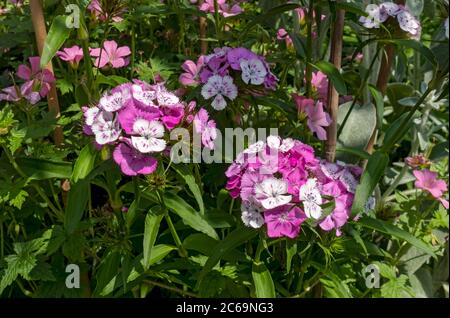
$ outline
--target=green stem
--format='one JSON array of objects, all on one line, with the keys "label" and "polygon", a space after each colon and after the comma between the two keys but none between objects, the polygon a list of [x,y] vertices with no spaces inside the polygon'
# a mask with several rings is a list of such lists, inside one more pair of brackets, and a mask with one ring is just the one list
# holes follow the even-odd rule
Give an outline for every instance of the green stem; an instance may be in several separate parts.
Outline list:
[{"label": "green stem", "polygon": [[220,19],[218,1],[216,0],[214,0],[214,16],[215,22],[216,36],[220,46],[222,45],[222,32],[220,23]]},{"label": "green stem", "polygon": [[170,217],[168,209],[166,205],[165,204],[163,196],[159,189],[158,191],[157,189],[157,195],[159,198],[160,203],[164,210],[164,215],[165,219],[175,243],[178,249],[179,253],[181,257],[186,257],[189,255],[188,254],[181,241],[178,235],[174,225]]},{"label": "green stem", "polygon": [[307,17],[307,40],[306,47],[307,45],[306,54],[306,62],[307,60],[305,73],[306,87],[306,94],[307,98],[312,96],[312,83],[311,85],[312,77],[312,30],[313,18],[314,2],[315,1],[311,0],[309,2],[309,7]]}]

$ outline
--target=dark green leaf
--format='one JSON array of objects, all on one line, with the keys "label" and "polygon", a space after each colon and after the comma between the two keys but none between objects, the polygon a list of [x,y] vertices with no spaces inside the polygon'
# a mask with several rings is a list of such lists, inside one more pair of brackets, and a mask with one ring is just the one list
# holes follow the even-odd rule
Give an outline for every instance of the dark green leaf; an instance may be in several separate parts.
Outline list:
[{"label": "dark green leaf", "polygon": [[61,47],[67,39],[69,37],[71,29],[66,26],[66,20],[68,16],[63,15],[59,15],[54,18],[45,41],[41,58],[40,63],[41,68],[44,68],[50,61],[56,53]]}]

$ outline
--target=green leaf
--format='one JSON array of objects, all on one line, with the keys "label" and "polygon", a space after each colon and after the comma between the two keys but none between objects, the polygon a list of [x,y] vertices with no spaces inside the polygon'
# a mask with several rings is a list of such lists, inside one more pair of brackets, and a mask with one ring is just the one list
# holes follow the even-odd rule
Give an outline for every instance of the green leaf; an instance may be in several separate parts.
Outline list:
[{"label": "green leaf", "polygon": [[254,262],[252,266],[252,275],[255,287],[256,298],[275,298],[276,294],[274,284],[270,273],[266,266],[261,262]]},{"label": "green leaf", "polygon": [[89,198],[90,190],[90,183],[86,180],[82,180],[72,185],[68,195],[68,200],[65,212],[64,221],[64,226],[68,235],[74,232],[82,218],[84,212]]},{"label": "green leaf", "polygon": [[252,21],[248,23],[244,30],[241,33],[240,37],[241,39],[245,37],[245,36],[252,28],[258,24],[263,23],[269,19],[271,19],[275,16],[279,14],[283,13],[287,11],[291,11],[300,7],[302,7],[298,4],[283,4],[270,9],[266,13],[257,15]]},{"label": "green leaf", "polygon": [[186,165],[180,164],[182,165],[174,165],[173,167],[176,172],[182,177],[188,186],[195,198],[199,206],[200,212],[202,215],[205,213],[205,209],[204,205],[203,198],[200,187],[197,183],[193,174],[192,170]]},{"label": "green leaf", "polygon": [[149,260],[149,266],[150,266],[157,263],[163,259],[165,257],[172,251],[176,250],[178,249],[174,246],[165,244],[159,244],[152,247],[151,256]]},{"label": "green leaf", "polygon": [[347,88],[344,80],[338,69],[332,63],[325,61],[319,61],[314,64],[311,64],[313,67],[326,74],[331,81],[337,92],[341,95],[346,95],[347,93]]},{"label": "green leaf", "polygon": [[87,177],[94,167],[95,162],[98,152],[94,148],[93,144],[87,144],[81,151],[75,163],[71,179],[73,183],[75,183]]},{"label": "green leaf", "polygon": [[436,68],[438,63],[435,56],[431,50],[420,42],[415,40],[409,39],[399,39],[397,40],[393,40],[389,41],[392,42],[398,45],[403,46],[410,48],[411,48],[417,51],[423,56],[432,64],[433,68]]},{"label": "green leaf", "polygon": [[61,47],[68,38],[70,34],[71,29],[66,26],[66,22],[67,16],[63,15],[59,15],[54,18],[45,41],[41,57],[40,64],[41,68],[44,68],[50,61],[56,53]]},{"label": "green leaf", "polygon": [[248,241],[257,235],[258,231],[254,230],[255,229],[244,227],[246,228],[238,228],[232,232],[230,234],[217,244],[214,251],[208,259],[200,274],[199,279],[197,286],[198,287],[201,281],[210,270],[222,259],[224,255],[238,246]]},{"label": "green leaf", "polygon": [[366,168],[361,176],[359,185],[357,186],[351,212],[353,216],[363,212],[368,199],[373,192],[377,184],[383,175],[386,167],[389,162],[389,158],[387,154],[378,151],[372,154],[368,162]]},{"label": "green leaf", "polygon": [[145,220],[145,225],[143,243],[143,266],[146,271],[149,268],[150,264],[152,250],[157,237],[161,221],[164,215],[162,210],[160,206],[154,206],[147,214]]},{"label": "green leaf", "polygon": [[399,239],[405,241],[419,249],[434,257],[435,257],[435,253],[426,243],[419,239],[414,236],[408,232],[384,221],[367,217],[364,217],[358,220],[358,224],[386,234],[390,235]]},{"label": "green leaf", "polygon": [[381,129],[382,127],[384,111],[384,101],[383,96],[379,90],[374,86],[369,84],[368,86],[371,93],[374,99],[376,108],[376,116],[377,120],[376,121],[376,125],[377,129]]},{"label": "green leaf", "polygon": [[69,162],[58,162],[47,160],[42,159],[24,158],[17,158],[16,161],[21,168],[27,176],[29,176],[30,180],[42,180],[54,178],[67,179],[71,177],[72,171],[72,164]]},{"label": "green leaf", "polygon": [[[350,112],[343,128],[338,138],[338,147],[357,150],[364,151],[371,137],[376,126],[376,112],[375,107],[371,104],[366,104],[361,106],[357,104],[351,109],[352,102],[348,102],[339,106],[338,115],[338,125],[341,126],[348,113]],[[347,162],[352,162],[354,158],[341,152],[337,159]]]},{"label": "green leaf", "polygon": [[103,258],[101,262],[98,270],[96,273],[96,280],[97,282],[94,294],[99,294],[107,285],[114,277],[118,273],[120,264],[121,255],[120,251],[116,250],[112,250]]},{"label": "green leaf", "polygon": [[168,209],[174,212],[179,215],[182,219],[184,224],[189,226],[198,231],[202,232],[215,239],[219,239],[218,235],[212,226],[191,206],[178,195],[169,192],[164,194],[164,201]]},{"label": "green leaf", "polygon": [[287,240],[286,243],[286,273],[289,273],[291,269],[292,261],[293,257],[296,255],[297,251],[297,245],[296,241],[291,240]]}]

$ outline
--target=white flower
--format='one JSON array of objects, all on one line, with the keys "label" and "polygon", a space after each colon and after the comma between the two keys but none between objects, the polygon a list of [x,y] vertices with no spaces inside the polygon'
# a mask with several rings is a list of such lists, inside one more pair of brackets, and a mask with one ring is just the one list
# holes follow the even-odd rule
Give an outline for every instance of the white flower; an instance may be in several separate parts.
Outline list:
[{"label": "white flower", "polygon": [[260,85],[264,83],[265,78],[267,74],[267,71],[263,63],[258,59],[251,59],[249,60],[243,59],[240,61],[240,65],[242,72],[241,76],[243,81],[247,84],[249,84],[249,82],[254,85]]},{"label": "white flower", "polygon": [[242,152],[245,154],[254,154],[258,153],[265,148],[265,144],[263,141],[259,141],[255,143],[250,145],[251,146],[247,146],[249,147]]},{"label": "white flower", "polygon": [[201,94],[205,99],[209,99],[215,97],[211,105],[214,109],[219,110],[223,110],[227,104],[224,98],[224,96],[228,97],[230,100],[234,100],[237,96],[237,87],[234,85],[233,80],[230,76],[226,76],[222,77],[218,75],[212,75],[208,80],[206,84],[202,87]]},{"label": "white flower", "polygon": [[285,138],[279,148],[282,153],[286,152],[293,148],[295,144],[295,142],[294,140],[290,138]]},{"label": "white flower", "polygon": [[261,213],[263,212],[261,207],[255,202],[245,201],[243,201],[241,207],[241,218],[244,224],[249,227],[256,228],[260,228],[264,223],[264,219]]},{"label": "white flower", "polygon": [[286,181],[279,179],[273,178],[269,178],[264,180],[260,183],[255,186],[255,196],[261,204],[265,209],[272,209],[284,205],[288,203],[292,200],[292,196],[287,194],[288,189],[288,185]]},{"label": "white flower", "polygon": [[96,142],[101,145],[113,142],[118,139],[121,131],[120,126],[118,120],[114,117],[114,113],[103,111],[98,113],[91,127],[92,132],[94,133]]},{"label": "white flower", "polygon": [[322,213],[322,209],[320,205],[322,204],[322,198],[319,190],[316,183],[316,179],[310,178],[312,179],[308,179],[306,183],[300,187],[299,193],[299,197],[302,202],[303,200],[304,211],[307,217],[317,219],[319,219]]},{"label": "white flower", "polygon": [[158,86],[156,94],[159,106],[173,106],[179,104],[179,99],[176,95],[172,93],[167,91],[165,88],[160,88],[162,87]]},{"label": "white flower", "polygon": [[156,106],[153,101],[156,97],[156,93],[155,92],[150,90],[146,90],[144,91],[140,85],[133,84],[131,89],[133,98],[138,101],[147,106],[151,106],[156,107]]},{"label": "white flower", "polygon": [[397,19],[400,27],[402,30],[409,33],[415,37],[420,37],[421,27],[419,22],[411,13],[406,10],[401,10],[397,15]]},{"label": "white flower", "polygon": [[358,182],[354,176],[348,169],[344,169],[341,174],[340,173],[339,179],[349,192],[354,193],[356,192],[356,188],[358,184]]},{"label": "white flower", "polygon": [[120,110],[124,105],[125,99],[121,92],[117,92],[111,95],[105,95],[100,99],[99,104],[102,109],[108,112],[114,112]]},{"label": "white flower", "polygon": [[388,18],[388,16],[394,17],[398,14],[400,9],[398,5],[392,2],[385,2],[381,4],[380,5],[380,20],[381,22],[385,22]]},{"label": "white flower", "polygon": [[158,121],[148,121],[144,119],[137,119],[133,126],[133,132],[141,136],[131,136],[132,145],[138,150],[142,153],[159,152],[163,151],[166,146],[166,140],[160,139],[164,134],[164,126]]},{"label": "white flower", "polygon": [[363,24],[363,26],[370,29],[371,28],[379,28],[381,22],[383,22],[387,19],[381,20],[385,17],[380,15],[380,7],[374,4],[370,4],[366,7],[365,11],[368,15],[367,17],[365,16],[360,17],[359,21]]},{"label": "white flower", "polygon": [[448,16],[444,23],[445,33],[445,35],[448,39],[449,37],[449,18]]},{"label": "white flower", "polygon": [[280,148],[281,144],[281,138],[278,136],[271,135],[267,137],[267,144],[269,147],[269,148],[278,150]]},{"label": "white flower", "polygon": [[85,120],[86,125],[91,126],[92,126],[100,111],[101,110],[97,107],[93,107],[89,108],[84,112]]}]

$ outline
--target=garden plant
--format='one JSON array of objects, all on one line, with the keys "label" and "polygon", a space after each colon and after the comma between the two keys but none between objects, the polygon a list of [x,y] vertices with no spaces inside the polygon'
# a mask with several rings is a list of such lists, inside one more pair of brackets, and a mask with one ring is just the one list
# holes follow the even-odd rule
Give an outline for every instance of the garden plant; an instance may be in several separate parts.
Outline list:
[{"label": "garden plant", "polygon": [[436,298],[449,297],[448,134],[449,29],[448,0],[350,0],[91,0],[2,0],[0,10],[0,298],[115,297],[228,298]]}]

